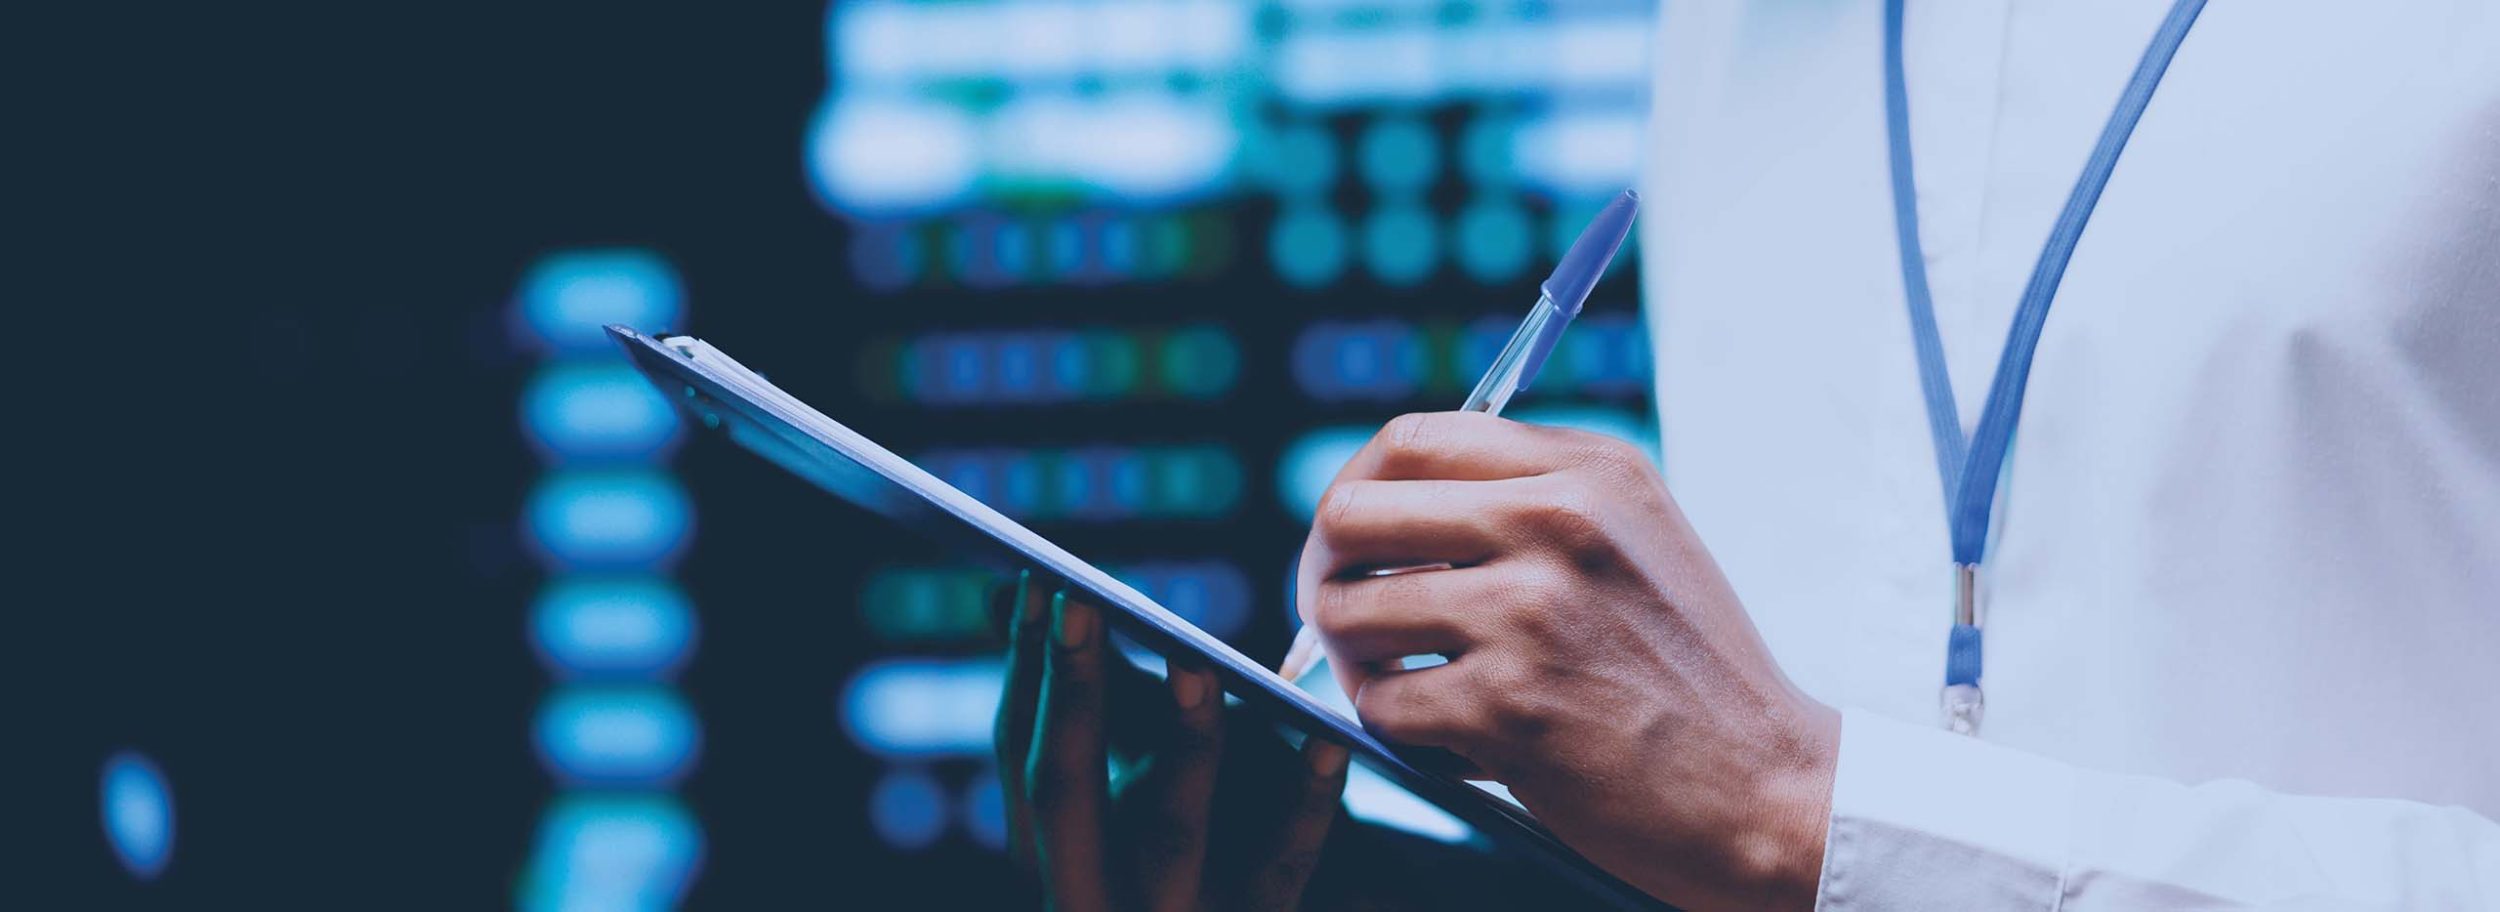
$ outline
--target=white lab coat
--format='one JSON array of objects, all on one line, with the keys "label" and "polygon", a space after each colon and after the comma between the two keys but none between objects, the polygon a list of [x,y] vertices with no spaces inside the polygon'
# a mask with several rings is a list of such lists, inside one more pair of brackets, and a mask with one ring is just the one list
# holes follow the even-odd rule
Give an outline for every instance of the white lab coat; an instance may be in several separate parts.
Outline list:
[{"label": "white lab coat", "polygon": [[[1985,577],[1988,715],[1978,740],[1942,733],[1936,720],[1951,589],[1945,524],[1903,298],[1885,157],[1880,0],[1665,0],[1641,240],[1667,479],[1791,676],[1812,695],[1847,708],[1820,903],[1823,909],[2500,908],[2500,464],[2500,3],[2477,0],[2213,0],[2187,40],[2115,172],[2050,313],[2005,479]],[[1905,46],[1923,242],[1961,417],[1975,421],[2015,303],[2047,231],[2168,0],[1910,0]]]}]

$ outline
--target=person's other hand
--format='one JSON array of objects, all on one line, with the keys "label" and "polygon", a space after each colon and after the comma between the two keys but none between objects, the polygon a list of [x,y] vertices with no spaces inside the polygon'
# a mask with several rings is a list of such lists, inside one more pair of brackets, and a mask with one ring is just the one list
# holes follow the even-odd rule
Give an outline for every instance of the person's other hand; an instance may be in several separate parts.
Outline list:
[{"label": "person's other hand", "polygon": [[[1812,907],[1819,876],[1839,728],[1838,713],[1797,691],[1775,665],[1736,596],[1641,451],[1613,438],[1465,413],[1402,415],[1351,459],[1324,496],[1298,572],[1299,610],[1321,630],[1336,672],[1366,726],[1392,742],[1445,749],[1475,767],[1472,774],[1500,781],[1562,840],[1610,871],[1662,899],[1690,908]],[[1439,564],[1453,569],[1378,576],[1367,570]],[[1447,663],[1404,671],[1401,658],[1442,655]]]},{"label": "person's other hand", "polygon": [[[1081,911],[1206,909],[1285,910],[1297,908],[1338,808],[1349,757],[1343,746],[1310,738],[1297,758],[1281,740],[1228,748],[1223,698],[1216,676],[1202,668],[1173,667],[1162,695],[1136,701],[1118,678],[1135,673],[1108,642],[1103,614],[1097,607],[1059,594],[1046,596],[1029,573],[1019,578],[1013,595],[1007,680],[996,726],[996,744],[1009,812],[1011,851],[1038,874],[1049,909]],[[1117,740],[1124,746],[1119,782],[1110,782],[1111,715],[1121,715]]]}]

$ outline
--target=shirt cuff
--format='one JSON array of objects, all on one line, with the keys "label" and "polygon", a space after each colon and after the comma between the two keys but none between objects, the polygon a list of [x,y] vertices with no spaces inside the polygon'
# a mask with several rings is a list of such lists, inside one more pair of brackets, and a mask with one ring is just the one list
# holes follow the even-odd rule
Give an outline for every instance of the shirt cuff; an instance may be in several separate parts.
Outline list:
[{"label": "shirt cuff", "polygon": [[1929,726],[1913,725],[1855,708],[1845,710],[1817,909],[1826,912],[1926,909],[2055,910],[2059,904],[2067,862],[2076,772],[2064,765]]}]

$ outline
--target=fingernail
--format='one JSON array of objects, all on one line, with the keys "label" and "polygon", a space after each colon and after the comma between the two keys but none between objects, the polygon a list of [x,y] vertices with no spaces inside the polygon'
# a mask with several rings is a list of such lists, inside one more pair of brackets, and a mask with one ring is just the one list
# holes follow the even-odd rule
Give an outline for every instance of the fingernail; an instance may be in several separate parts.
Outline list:
[{"label": "fingernail", "polygon": [[1173,695],[1178,706],[1184,709],[1197,708],[1204,700],[1209,687],[1204,671],[1174,668],[1169,675]]},{"label": "fingernail", "polygon": [[1053,612],[1056,619],[1056,637],[1062,647],[1072,649],[1080,648],[1088,642],[1091,634],[1092,616],[1091,610],[1082,603],[1068,601],[1065,590],[1053,594]]},{"label": "fingernail", "polygon": [[1350,757],[1346,748],[1333,742],[1314,738],[1305,747],[1306,760],[1314,773],[1323,777],[1333,777],[1345,771]]}]

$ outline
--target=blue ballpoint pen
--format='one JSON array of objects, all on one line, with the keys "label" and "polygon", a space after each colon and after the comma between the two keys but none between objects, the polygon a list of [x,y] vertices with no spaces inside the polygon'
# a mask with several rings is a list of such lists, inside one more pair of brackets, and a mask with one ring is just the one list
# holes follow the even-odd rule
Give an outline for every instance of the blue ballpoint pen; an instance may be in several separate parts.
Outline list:
[{"label": "blue ballpoint pen", "polygon": [[[1499,414],[1516,393],[1530,386],[1567,326],[1578,315],[1586,299],[1628,235],[1638,206],[1638,194],[1627,189],[1614,198],[1586,227],[1540,287],[1540,297],[1464,402],[1460,410]],[[1298,680],[1320,657],[1317,629],[1304,625],[1279,667],[1279,675],[1288,681]],[[1372,570],[1374,576],[1450,568],[1448,563]]]}]

